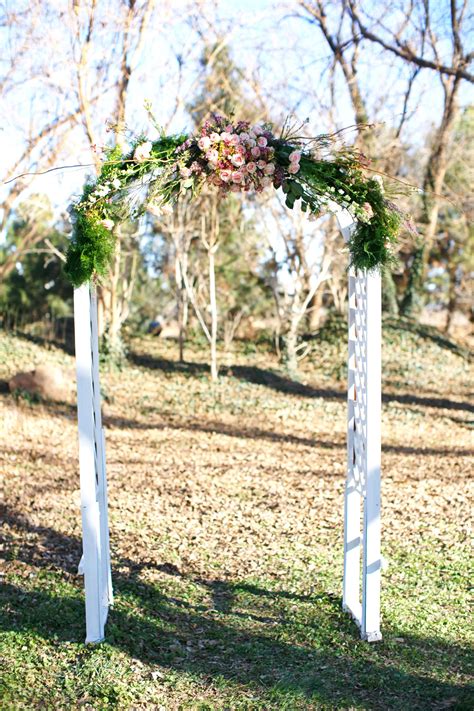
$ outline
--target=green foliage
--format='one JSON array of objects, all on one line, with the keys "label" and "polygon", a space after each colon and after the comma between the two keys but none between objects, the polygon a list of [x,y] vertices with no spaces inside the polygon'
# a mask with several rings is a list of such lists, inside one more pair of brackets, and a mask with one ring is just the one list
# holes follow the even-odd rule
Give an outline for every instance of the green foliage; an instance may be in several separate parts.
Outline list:
[{"label": "green foliage", "polygon": [[[16,257],[16,263],[11,270],[7,270],[0,285],[0,310],[5,324],[21,328],[24,324],[42,320],[48,316],[55,318],[71,314],[71,287],[62,272],[61,262],[45,246],[43,240],[47,238],[60,252],[66,249],[66,236],[62,229],[62,225],[55,226],[51,224],[53,218],[48,198],[43,195],[33,195],[15,209],[15,217],[7,231],[6,238],[0,249],[0,262]],[[22,246],[32,232],[35,236],[34,247],[25,250]]]},{"label": "green foliage", "polygon": [[74,235],[67,252],[67,262],[65,268],[65,274],[76,288],[88,280],[94,275],[106,276],[114,250],[115,240],[113,233],[101,224],[100,216],[95,212],[86,214],[76,211],[74,215]]}]

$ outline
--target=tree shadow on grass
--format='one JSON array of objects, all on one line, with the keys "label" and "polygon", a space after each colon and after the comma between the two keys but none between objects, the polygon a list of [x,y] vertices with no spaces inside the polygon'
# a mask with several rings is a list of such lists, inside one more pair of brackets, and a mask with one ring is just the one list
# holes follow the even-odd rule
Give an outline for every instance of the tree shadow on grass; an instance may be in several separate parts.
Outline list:
[{"label": "tree shadow on grass", "polygon": [[[242,686],[260,699],[262,708],[273,707],[268,699],[276,699],[275,708],[284,697],[287,708],[296,708],[297,700],[345,708],[354,706],[372,709],[402,709],[471,708],[472,700],[468,689],[456,680],[470,652],[461,645],[449,644],[437,639],[405,634],[386,624],[384,642],[373,646],[360,641],[353,623],[341,611],[339,598],[321,589],[309,596],[275,588],[270,582],[207,580],[182,571],[170,563],[157,564],[121,559],[113,566],[120,571],[113,574],[117,602],[109,616],[106,645],[91,648],[91,654],[101,655],[104,650],[117,649],[144,663],[199,676],[204,681]],[[55,643],[72,641],[80,646],[84,637],[84,606],[80,583],[61,570],[71,573],[71,559],[80,553],[80,541],[47,527],[35,526],[11,510],[6,518],[25,543],[15,553],[15,558],[44,571],[25,585],[7,584],[2,588],[3,607],[2,626],[5,631],[32,633]],[[159,580],[150,581],[146,578],[161,573]]]},{"label": "tree shadow on grass", "polygon": [[[319,398],[343,401],[347,398],[346,389],[326,388],[318,388],[292,379],[275,371],[254,366],[234,365],[220,368],[221,376],[232,377],[253,384],[262,385],[281,393],[310,398]],[[136,365],[150,369],[160,370],[164,372],[180,373],[190,376],[201,376],[209,372],[208,364],[193,362],[181,362],[139,354],[131,352],[128,356],[129,361]],[[385,393],[381,394],[383,402],[390,403],[394,402],[402,404],[430,407],[438,409],[459,410],[474,412],[474,405],[468,402],[461,402],[444,398],[416,395],[409,393]]]}]

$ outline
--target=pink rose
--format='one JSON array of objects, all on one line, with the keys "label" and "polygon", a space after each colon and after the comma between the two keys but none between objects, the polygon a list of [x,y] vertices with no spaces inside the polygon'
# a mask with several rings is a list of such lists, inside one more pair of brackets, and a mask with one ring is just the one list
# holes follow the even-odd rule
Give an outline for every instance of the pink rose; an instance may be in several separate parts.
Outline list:
[{"label": "pink rose", "polygon": [[263,160],[259,160],[257,164],[258,168],[261,168],[259,169],[264,170],[266,167],[267,163]]},{"label": "pink rose", "polygon": [[220,171],[220,176],[221,180],[225,182],[229,182],[232,176],[232,171],[227,169],[225,169]]},{"label": "pink rose", "polygon": [[231,162],[232,162],[234,166],[238,167],[242,166],[245,161],[242,155],[237,153],[231,156]]},{"label": "pink rose", "polygon": [[217,161],[219,157],[218,151],[214,149],[210,149],[206,154],[206,158],[211,162],[217,162]]},{"label": "pink rose", "polygon": [[233,171],[232,174],[232,179],[233,183],[240,184],[242,181],[244,177],[241,171]]},{"label": "pink rose", "polygon": [[225,142],[224,143],[228,144],[231,143],[232,139],[232,136],[230,132],[223,132],[225,133],[221,134],[221,140]]},{"label": "pink rose", "polygon": [[295,163],[299,163],[299,162],[301,158],[301,152],[296,150],[291,153],[290,152],[289,158],[290,162]]},{"label": "pink rose", "polygon": [[247,163],[247,169],[248,173],[252,174],[255,173],[257,167],[255,162],[251,162]]},{"label": "pink rose", "polygon": [[273,175],[273,174],[275,171],[275,165],[271,163],[267,163],[267,164],[264,169],[264,173],[267,175]]},{"label": "pink rose", "polygon": [[260,124],[256,124],[256,125],[252,127],[252,132],[256,135],[254,136],[259,136],[263,133],[263,129]]},{"label": "pink rose", "polygon": [[210,148],[211,144],[211,140],[208,136],[204,136],[199,139],[198,144],[199,148],[204,151],[208,150]]},{"label": "pink rose", "polygon": [[214,143],[220,141],[220,134],[219,134],[216,132],[212,132],[210,136],[210,141]]},{"label": "pink rose", "polygon": [[267,139],[263,136],[260,136],[257,140],[257,145],[262,148],[266,147],[268,142],[267,143]]},{"label": "pink rose", "polygon": [[248,140],[249,139],[249,135],[247,132],[243,132],[239,134],[240,138],[240,142],[241,140],[243,142]]},{"label": "pink rose", "polygon": [[299,163],[295,162],[292,162],[288,168],[288,172],[291,174],[295,174],[299,172],[300,168],[300,167]]},{"label": "pink rose", "polygon": [[260,148],[259,148],[256,146],[252,148],[251,151],[252,156],[258,158],[260,155]]}]

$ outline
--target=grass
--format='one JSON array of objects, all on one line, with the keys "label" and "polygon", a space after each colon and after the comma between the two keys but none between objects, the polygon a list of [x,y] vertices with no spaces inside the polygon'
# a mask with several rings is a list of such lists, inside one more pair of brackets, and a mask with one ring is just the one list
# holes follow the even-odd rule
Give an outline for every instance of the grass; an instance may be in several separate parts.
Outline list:
[{"label": "grass", "polygon": [[[316,342],[298,382],[289,379],[262,345],[250,353],[244,346],[223,359],[221,383],[210,386],[203,354],[190,349],[186,365],[175,363],[175,348],[150,338],[131,341],[129,367],[121,373],[103,373],[105,404],[115,605],[110,613],[105,644],[85,646],[83,582],[76,572],[81,550],[74,403],[38,403],[0,394],[3,418],[1,462],[6,475],[5,538],[1,620],[2,708],[9,709],[471,709],[474,705],[468,589],[470,570],[468,481],[472,412],[468,397],[470,370],[466,359],[431,338],[390,327],[385,335],[384,360],[383,553],[389,564],[383,575],[383,642],[370,645],[361,641],[353,623],[341,610],[341,547],[345,444],[345,383],[337,378],[345,351],[339,342]],[[59,364],[73,377],[73,360],[61,352],[3,334],[0,340],[0,379],[41,361]]]}]

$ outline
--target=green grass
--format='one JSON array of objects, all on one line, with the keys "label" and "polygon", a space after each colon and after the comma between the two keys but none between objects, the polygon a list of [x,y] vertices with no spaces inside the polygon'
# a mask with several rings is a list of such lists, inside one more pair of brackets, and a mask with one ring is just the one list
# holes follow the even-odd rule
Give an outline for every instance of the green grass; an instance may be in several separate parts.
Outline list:
[{"label": "green grass", "polygon": [[128,567],[126,561],[115,561],[115,605],[109,616],[106,644],[84,646],[83,594],[77,580],[59,571],[38,569],[36,575],[11,574],[2,591],[3,708],[75,708],[83,705],[96,709],[149,707],[153,703],[168,708],[295,709],[299,708],[424,709],[447,708],[470,709],[474,699],[466,684],[472,659],[466,635],[469,624],[467,611],[468,551],[438,551],[428,540],[420,551],[407,549],[402,544],[390,554],[395,573],[384,578],[384,642],[371,645],[360,641],[352,621],[341,612],[338,585],[329,556],[311,561],[284,580],[252,579],[229,583],[216,579],[205,581],[180,575],[172,566],[161,574],[159,583],[146,580],[148,569]]}]

